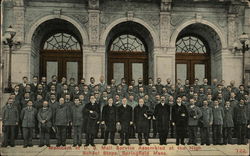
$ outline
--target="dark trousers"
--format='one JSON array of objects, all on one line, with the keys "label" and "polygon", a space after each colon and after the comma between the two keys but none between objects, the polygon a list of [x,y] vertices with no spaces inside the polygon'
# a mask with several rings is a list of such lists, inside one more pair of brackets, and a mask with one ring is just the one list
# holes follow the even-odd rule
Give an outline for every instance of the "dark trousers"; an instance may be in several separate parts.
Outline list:
[{"label": "dark trousers", "polygon": [[70,139],[72,138],[72,126],[70,125],[68,126],[67,127],[67,138]]},{"label": "dark trousers", "polygon": [[176,127],[174,126],[173,125],[171,120],[170,122],[170,127],[169,125],[170,131],[170,137],[173,138],[174,138],[174,133],[175,135],[174,131],[175,132],[174,128]]},{"label": "dark trousers", "polygon": [[159,136],[160,144],[162,145],[163,144],[167,144],[168,128],[167,130],[163,131],[159,131]]},{"label": "dark trousers", "polygon": [[213,128],[213,144],[216,145],[221,144],[222,132],[222,125],[213,125],[212,130]]},{"label": "dark trousers", "polygon": [[232,144],[232,127],[224,127],[223,130],[223,144]]},{"label": "dark trousers", "polygon": [[81,145],[82,143],[82,126],[78,125],[80,126],[73,126],[73,144],[75,145],[78,144],[76,145]]},{"label": "dark trousers", "polygon": [[3,145],[6,146],[10,145],[11,146],[15,146],[15,131],[17,126],[13,125],[6,125],[2,128],[4,128],[4,138]]},{"label": "dark trousers", "polygon": [[57,140],[57,145],[61,146],[59,145],[61,145],[65,146],[66,144],[66,136],[67,126],[57,126],[57,134],[56,132]]},{"label": "dark trousers", "polygon": [[134,125],[130,125],[129,132],[130,130],[130,138],[135,138],[135,126]]},{"label": "dark trousers", "polygon": [[[144,138],[146,143],[148,143],[148,141],[149,133],[143,133]],[[142,143],[142,133],[138,133],[139,144],[140,143]]]},{"label": "dark trousers", "polygon": [[237,143],[240,144],[245,144],[246,129],[246,124],[237,124]]},{"label": "dark trousers", "polygon": [[92,144],[94,144],[94,139],[95,135],[93,134],[86,133],[86,143],[87,145]]},{"label": "dark trousers", "polygon": [[50,131],[51,127],[49,127],[41,126],[40,129],[40,145],[46,145],[44,144],[49,145],[50,145]]},{"label": "dark trousers", "polygon": [[23,127],[23,134],[24,142],[24,146],[27,146],[32,145],[32,140],[34,127]]},{"label": "dark trousers", "polygon": [[153,137],[155,138],[157,134],[157,130],[158,132],[157,127],[157,121],[156,120],[152,120],[153,130]]},{"label": "dark trousers", "polygon": [[205,144],[209,145],[210,143],[210,127],[202,127],[200,128],[201,130],[200,129],[201,135],[201,144]]},{"label": "dark trousers", "polygon": [[129,133],[127,133],[121,132],[120,135],[121,140],[121,144],[123,144],[124,142],[125,139],[125,143],[130,143],[129,142]]},{"label": "dark trousers", "polygon": [[110,139],[111,143],[114,143],[115,132],[113,132],[105,131],[104,138],[104,143],[107,143],[108,142],[108,138],[110,134]]},{"label": "dark trousers", "polygon": [[186,136],[186,131],[187,127],[182,125],[176,125],[176,143],[178,146],[181,140],[181,144],[184,144],[184,139]]},{"label": "dark trousers", "polygon": [[189,139],[188,143],[191,144],[196,144],[197,142],[196,137],[197,139],[197,133],[198,127],[196,126],[189,126],[188,129]]}]

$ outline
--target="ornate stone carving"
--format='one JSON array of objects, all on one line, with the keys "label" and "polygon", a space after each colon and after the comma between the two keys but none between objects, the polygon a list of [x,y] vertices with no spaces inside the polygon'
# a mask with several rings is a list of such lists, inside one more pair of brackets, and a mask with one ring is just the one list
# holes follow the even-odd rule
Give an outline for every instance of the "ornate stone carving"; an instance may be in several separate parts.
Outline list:
[{"label": "ornate stone carving", "polygon": [[98,45],[99,43],[99,17],[100,12],[95,10],[89,10],[89,32],[90,44],[93,45]]},{"label": "ornate stone carving", "polygon": [[176,26],[180,24],[185,18],[186,17],[180,16],[171,16],[170,24],[173,26]]},{"label": "ornate stone carving", "polygon": [[164,47],[165,47],[169,45],[170,31],[170,13],[165,13],[161,12],[160,15],[160,30],[161,46]]},{"label": "ornate stone carving", "polygon": [[89,9],[99,9],[99,0],[90,0],[88,1],[89,7]]},{"label": "ornate stone carving", "polygon": [[233,45],[236,40],[237,36],[237,30],[236,15],[232,14],[228,15],[228,33],[227,31],[228,37],[228,45]]},{"label": "ornate stone carving", "polygon": [[21,7],[17,6],[19,7],[14,7],[13,10],[14,15],[15,19],[14,21],[15,21],[14,27],[17,33],[16,32],[15,40],[18,41],[24,41],[24,27],[25,23],[24,20],[25,22],[24,15],[24,7]]},{"label": "ornate stone carving", "polygon": [[127,14],[127,19],[129,20],[133,20],[134,16],[134,12],[132,11],[128,11]]},{"label": "ornate stone carving", "polygon": [[171,4],[172,0],[161,0],[161,11],[171,11]]}]

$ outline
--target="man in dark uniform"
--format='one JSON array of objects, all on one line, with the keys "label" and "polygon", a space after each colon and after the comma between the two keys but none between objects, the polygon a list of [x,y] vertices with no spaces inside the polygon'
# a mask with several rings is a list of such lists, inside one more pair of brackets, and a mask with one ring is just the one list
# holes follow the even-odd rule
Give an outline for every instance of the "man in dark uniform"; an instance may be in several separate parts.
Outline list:
[{"label": "man in dark uniform", "polygon": [[4,140],[2,146],[3,147],[7,147],[9,144],[12,147],[16,146],[15,145],[15,134],[16,126],[18,125],[19,117],[19,113],[17,109],[13,104],[13,101],[15,101],[11,98],[9,98],[7,103],[3,108],[3,112],[2,116],[4,136]]},{"label": "man in dark uniform", "polygon": [[80,146],[82,145],[82,131],[83,117],[84,109],[84,105],[81,104],[79,98],[76,97],[74,100],[74,104],[71,108],[71,118],[73,129],[73,135],[74,133],[73,140],[73,147]]},{"label": "man in dark uniform", "polygon": [[110,134],[110,136],[111,144],[113,145],[117,145],[114,141],[115,134],[116,128],[116,123],[117,119],[116,121],[117,115],[117,107],[113,105],[113,98],[109,98],[108,100],[108,104],[103,107],[102,114],[102,123],[100,124],[105,124],[106,128],[105,130],[104,141],[103,145],[107,145],[108,141],[108,138]]},{"label": "man in dark uniform", "polygon": [[224,114],[225,114],[223,121],[223,144],[225,145],[229,143],[230,144],[232,144],[232,130],[234,126],[233,117],[233,110],[234,108],[230,106],[230,101],[226,101],[224,108],[223,106],[224,110]]},{"label": "man in dark uniform", "polygon": [[179,145],[180,142],[179,142],[181,139],[181,144],[185,146],[184,139],[186,135],[186,131],[188,122],[188,112],[186,106],[183,105],[181,97],[178,97],[176,101],[176,103],[173,107],[173,125],[176,126],[176,145]]},{"label": "man in dark uniform", "polygon": [[151,116],[148,116],[147,113],[148,109],[149,111],[149,107],[145,105],[144,106],[144,101],[141,97],[141,99],[139,99],[139,103],[134,109],[134,122],[136,129],[137,134],[138,132],[139,145],[142,145],[142,133],[143,133],[146,145],[149,145],[149,139],[148,141],[149,133],[149,127]]},{"label": "man in dark uniform", "polygon": [[214,107],[212,108],[213,112],[213,128],[212,126],[213,132],[213,144],[215,145],[219,145],[221,144],[222,132],[223,120],[224,116],[224,112],[223,107],[219,106],[219,103],[216,99],[214,102]]},{"label": "man in dark uniform", "polygon": [[246,111],[247,113],[245,102],[242,98],[239,102],[239,104],[235,107],[234,112],[234,120],[237,126],[236,128],[237,136],[238,141],[237,144],[246,144],[245,140],[246,132],[247,118]]},{"label": "man in dark uniform", "polygon": [[35,123],[37,112],[37,110],[36,109],[32,107],[33,103],[30,99],[27,104],[27,107],[26,107],[22,109],[20,117],[22,121],[23,132],[24,142],[24,146],[22,147],[26,148],[27,146],[32,147],[33,145],[32,143],[33,131],[35,127]]},{"label": "man in dark uniform", "polygon": [[95,146],[94,142],[94,138],[96,134],[98,126],[97,125],[100,121],[99,122],[100,116],[100,105],[96,103],[96,100],[94,95],[91,95],[90,98],[90,103],[86,104],[84,110],[84,111],[86,114],[86,119],[85,123],[86,129],[85,127],[86,133],[86,142],[85,146],[89,146],[89,143],[91,146]]},{"label": "man in dark uniform", "polygon": [[44,101],[43,104],[42,108],[38,111],[37,118],[39,123],[40,133],[40,142],[39,147],[45,146],[44,145],[44,140],[45,138],[46,146],[49,147],[50,147],[50,131],[52,124],[52,112],[51,108],[48,107],[48,101]]},{"label": "man in dark uniform", "polygon": [[166,104],[165,97],[163,96],[161,96],[161,101],[160,103],[156,105],[154,113],[154,115],[156,119],[157,124],[157,128],[159,135],[160,145],[166,145],[167,143],[167,139],[169,127],[170,117],[170,106]]},{"label": "man in dark uniform", "polygon": [[132,115],[133,111],[131,106],[127,105],[127,100],[128,99],[124,98],[122,100],[122,105],[118,107],[118,111],[117,114],[118,112],[117,124],[120,124],[121,126],[120,136],[121,140],[120,145],[123,145],[124,143],[124,139],[126,145],[130,145],[129,142],[129,133],[130,125],[132,125],[133,124],[132,119]]},{"label": "man in dark uniform", "polygon": [[70,119],[70,115],[68,106],[65,104],[65,100],[62,98],[59,99],[59,104],[55,107],[54,116],[54,124],[56,127],[57,132],[56,134],[57,138],[57,142],[56,146],[58,147],[62,145],[62,146],[66,146],[66,131],[68,124],[69,126]]}]

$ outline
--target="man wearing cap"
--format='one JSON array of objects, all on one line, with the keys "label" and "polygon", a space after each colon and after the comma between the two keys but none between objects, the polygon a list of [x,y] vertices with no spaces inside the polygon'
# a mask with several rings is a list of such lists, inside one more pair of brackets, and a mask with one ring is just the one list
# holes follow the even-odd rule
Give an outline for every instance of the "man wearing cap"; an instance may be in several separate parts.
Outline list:
[{"label": "man wearing cap", "polygon": [[66,131],[68,124],[69,126],[70,118],[70,114],[68,106],[65,103],[64,97],[59,99],[59,104],[56,106],[54,114],[54,125],[56,126],[57,132],[56,137],[57,135],[57,143],[56,145],[57,147],[62,146],[66,146]]},{"label": "man wearing cap", "polygon": [[36,119],[37,111],[36,109],[32,107],[33,103],[30,99],[27,104],[27,107],[26,107],[22,109],[20,117],[22,121],[23,132],[24,142],[24,146],[22,147],[27,148],[28,146],[31,147],[34,145],[32,143],[33,131],[35,127],[35,121]]},{"label": "man wearing cap", "polygon": [[9,98],[7,103],[3,108],[3,122],[4,136],[4,140],[2,146],[3,147],[7,147],[10,141],[10,146],[13,147],[15,146],[15,128],[18,124],[19,118],[18,110],[17,109],[13,104],[13,99],[11,98]]},{"label": "man wearing cap", "polygon": [[74,100],[74,105],[70,108],[72,109],[71,114],[72,123],[73,129],[73,135],[74,133],[73,140],[73,147],[80,146],[82,145],[82,129],[83,119],[83,115],[84,105],[81,104],[79,98],[76,97]]},{"label": "man wearing cap", "polygon": [[130,125],[132,125],[133,124],[132,119],[132,117],[133,111],[131,106],[127,105],[127,100],[128,99],[124,98],[122,100],[122,105],[118,107],[118,117],[117,122],[118,120],[117,124],[120,125],[121,125],[120,137],[121,139],[120,145],[123,145],[124,143],[124,139],[126,145],[130,145],[129,142],[129,133]]},{"label": "man wearing cap", "polygon": [[43,103],[43,107],[39,110],[37,117],[39,123],[40,133],[40,142],[39,147],[45,146],[44,145],[44,140],[45,138],[46,146],[49,147],[50,145],[50,131],[52,124],[52,112],[51,108],[48,107],[48,101],[44,101]]},{"label": "man wearing cap", "polygon": [[134,121],[136,129],[137,134],[138,132],[139,145],[142,145],[142,133],[143,133],[146,145],[149,145],[148,134],[149,136],[149,127],[151,116],[150,117],[148,113],[147,115],[147,111],[149,110],[149,107],[145,105],[144,106],[144,101],[141,97],[139,100],[139,104],[134,108]]},{"label": "man wearing cap", "polygon": [[96,102],[96,99],[94,95],[91,95],[90,98],[90,103],[86,104],[84,109],[84,113],[86,113],[86,121],[85,127],[86,125],[85,131],[86,129],[86,142],[85,146],[89,146],[89,143],[91,146],[95,146],[94,142],[94,138],[96,134],[97,130],[97,124],[99,124],[100,112],[100,104],[99,106]]}]

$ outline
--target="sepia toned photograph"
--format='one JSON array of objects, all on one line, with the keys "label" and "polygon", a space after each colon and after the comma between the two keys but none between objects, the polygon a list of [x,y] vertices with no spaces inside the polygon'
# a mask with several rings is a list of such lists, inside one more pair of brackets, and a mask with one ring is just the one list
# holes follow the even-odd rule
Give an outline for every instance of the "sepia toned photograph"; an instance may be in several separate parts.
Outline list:
[{"label": "sepia toned photograph", "polygon": [[250,146],[250,0],[0,0],[0,139],[0,156],[249,156]]}]

